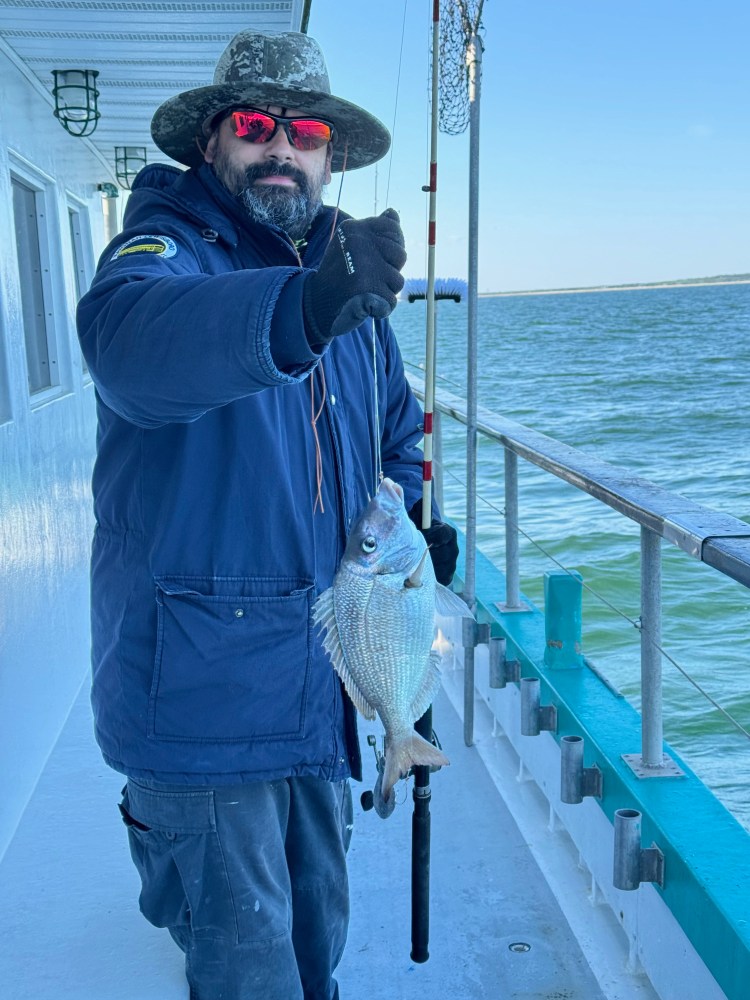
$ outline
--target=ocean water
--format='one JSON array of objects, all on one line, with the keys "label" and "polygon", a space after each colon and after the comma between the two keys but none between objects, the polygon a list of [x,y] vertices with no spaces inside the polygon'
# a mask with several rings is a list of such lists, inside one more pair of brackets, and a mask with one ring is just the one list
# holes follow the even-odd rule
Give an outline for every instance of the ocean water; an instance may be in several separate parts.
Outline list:
[{"label": "ocean water", "polygon": [[[478,307],[479,403],[483,406],[714,509],[750,521],[750,284],[480,298]],[[665,542],[663,546],[663,647],[680,669],[664,658],[664,736],[734,815],[750,830],[750,741],[686,678],[685,673],[750,732],[750,591]],[[632,622],[639,614],[640,526],[548,474],[519,460],[519,526],[533,541],[521,539],[521,585],[536,605],[543,606],[543,573],[558,562],[581,573],[586,585],[583,610],[583,653],[637,707],[640,694],[640,642]],[[502,447],[480,438],[478,466],[478,543],[483,553],[504,567]],[[467,304],[442,301],[437,304],[437,386],[465,398]],[[444,423],[444,455],[453,475],[445,475],[445,506],[450,517],[463,521],[466,432],[447,418]],[[424,362],[425,302],[401,303],[392,317],[408,371]]]}]

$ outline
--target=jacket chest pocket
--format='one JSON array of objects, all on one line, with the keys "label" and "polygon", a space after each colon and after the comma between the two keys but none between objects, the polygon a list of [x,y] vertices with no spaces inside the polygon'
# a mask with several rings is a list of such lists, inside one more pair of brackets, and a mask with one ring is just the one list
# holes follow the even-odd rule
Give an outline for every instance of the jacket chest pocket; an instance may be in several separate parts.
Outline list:
[{"label": "jacket chest pocket", "polygon": [[148,733],[151,739],[224,742],[303,738],[311,653],[311,609],[313,582],[287,578],[240,578],[156,576],[157,638],[154,671],[149,703]]}]

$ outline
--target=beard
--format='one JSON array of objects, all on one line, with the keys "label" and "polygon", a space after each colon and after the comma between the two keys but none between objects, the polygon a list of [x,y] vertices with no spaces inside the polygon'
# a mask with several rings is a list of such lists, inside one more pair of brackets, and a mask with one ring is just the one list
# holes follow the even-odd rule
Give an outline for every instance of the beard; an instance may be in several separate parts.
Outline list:
[{"label": "beard", "polygon": [[[280,228],[294,240],[302,239],[321,207],[325,163],[310,176],[290,164],[281,164],[274,161],[242,167],[236,165],[223,149],[218,149],[213,164],[216,175],[222,183],[239,202],[249,217],[255,222]],[[279,185],[256,185],[257,179],[270,176],[287,176],[297,184],[293,189]]]}]

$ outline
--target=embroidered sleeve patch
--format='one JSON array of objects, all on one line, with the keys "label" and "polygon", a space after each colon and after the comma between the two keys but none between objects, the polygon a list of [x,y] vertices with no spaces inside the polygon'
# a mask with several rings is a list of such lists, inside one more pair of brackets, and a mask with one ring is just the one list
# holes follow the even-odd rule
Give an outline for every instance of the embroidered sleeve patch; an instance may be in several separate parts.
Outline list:
[{"label": "embroidered sleeve patch", "polygon": [[175,256],[177,252],[177,244],[170,238],[165,236],[147,235],[141,235],[132,238],[118,247],[111,257],[111,261],[137,253],[151,253],[167,258]]}]

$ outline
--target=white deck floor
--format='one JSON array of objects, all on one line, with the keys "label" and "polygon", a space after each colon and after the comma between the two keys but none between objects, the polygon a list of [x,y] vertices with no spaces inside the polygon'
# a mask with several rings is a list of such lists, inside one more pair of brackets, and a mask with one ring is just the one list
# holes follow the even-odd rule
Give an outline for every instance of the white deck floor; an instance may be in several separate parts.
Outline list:
[{"label": "white deck floor", "polygon": [[[350,856],[352,920],[346,953],[338,974],[342,1000],[476,1000],[600,1000],[604,997],[563,915],[477,753],[464,747],[459,721],[448,698],[442,693],[435,708],[435,727],[453,763],[433,778],[431,959],[423,966],[410,962],[410,853],[411,795],[401,786],[402,803],[387,822],[359,808],[359,793],[371,783],[374,767],[371,748],[364,747],[368,784],[355,787],[355,833]],[[128,856],[125,831],[116,808],[123,779],[104,765],[92,739],[88,695],[84,686],[0,867],[0,996],[5,1000],[187,1000],[181,956],[166,932],[150,927],[137,910],[138,879]],[[531,945],[529,952],[514,952],[508,947],[516,941]]]}]

